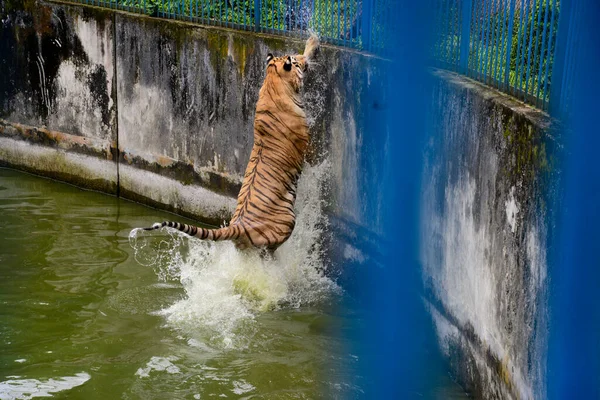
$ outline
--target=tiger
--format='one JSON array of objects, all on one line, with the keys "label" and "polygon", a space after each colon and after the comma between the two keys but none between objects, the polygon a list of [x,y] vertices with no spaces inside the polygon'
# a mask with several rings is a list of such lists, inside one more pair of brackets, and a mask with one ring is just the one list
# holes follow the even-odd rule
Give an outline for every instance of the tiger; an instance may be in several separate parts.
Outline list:
[{"label": "tiger", "polygon": [[273,252],[289,238],[295,226],[296,218],[294,210],[297,186],[310,138],[308,125],[301,94],[304,76],[320,45],[318,37],[313,35],[307,40],[303,54],[275,57],[270,52],[266,59],[266,75],[257,101],[254,125],[254,142],[237,200],[237,205],[229,224],[216,230],[170,221],[155,224],[145,230],[152,230],[168,227],[174,228],[191,236],[206,240],[218,241],[229,240],[233,241],[238,249],[254,248],[265,249]]}]

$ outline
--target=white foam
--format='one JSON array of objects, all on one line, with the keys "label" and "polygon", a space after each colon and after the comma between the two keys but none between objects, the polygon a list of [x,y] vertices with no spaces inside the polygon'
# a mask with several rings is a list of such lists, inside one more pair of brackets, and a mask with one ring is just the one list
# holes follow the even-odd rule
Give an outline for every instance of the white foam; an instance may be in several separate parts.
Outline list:
[{"label": "white foam", "polygon": [[233,381],[233,388],[232,390],[234,394],[240,395],[251,392],[252,391],[256,389],[254,386],[245,381],[241,380],[239,381]]},{"label": "white foam", "polygon": [[506,213],[507,221],[510,226],[513,233],[515,233],[517,228],[517,215],[519,211],[519,205],[514,196],[515,190],[514,185],[509,192],[509,196],[506,202],[505,201]]},{"label": "white foam", "polygon": [[327,221],[323,211],[322,188],[330,165],[325,162],[315,167],[306,166],[299,183],[296,211],[297,216],[296,227],[290,239],[279,248],[272,259],[262,257],[255,251],[238,251],[231,242],[211,242],[195,239],[172,229],[163,229],[153,232],[134,230],[130,235],[130,243],[135,248],[136,257],[143,265],[154,266],[160,279],[180,281],[185,291],[185,297],[159,312],[171,327],[195,335],[201,335],[201,340],[216,348],[245,348],[255,331],[254,320],[258,313],[283,307],[299,307],[323,301],[339,289],[335,283],[323,275],[325,267],[322,261],[322,235],[327,227]]},{"label": "white foam", "polygon": [[178,358],[173,356],[166,357],[159,357],[153,356],[150,360],[146,365],[146,367],[138,369],[135,374],[136,375],[142,378],[148,377],[150,376],[150,372],[155,371],[162,372],[162,371],[166,372],[170,374],[176,374],[180,373],[180,369],[171,362],[178,361]]},{"label": "white foam", "polygon": [[52,393],[56,393],[74,388],[83,384],[91,378],[89,374],[82,372],[72,376],[61,377],[56,379],[52,378],[43,381],[35,379],[10,379],[0,383],[0,399],[5,400],[30,399],[37,397],[52,397]]}]

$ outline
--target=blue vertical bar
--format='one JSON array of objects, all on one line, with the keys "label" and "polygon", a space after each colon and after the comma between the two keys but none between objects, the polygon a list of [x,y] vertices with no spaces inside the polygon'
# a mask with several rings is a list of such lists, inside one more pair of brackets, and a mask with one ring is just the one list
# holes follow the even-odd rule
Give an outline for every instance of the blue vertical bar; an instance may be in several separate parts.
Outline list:
[{"label": "blue vertical bar", "polygon": [[261,0],[254,0],[255,23],[255,29],[257,32],[261,30],[261,16],[262,12],[261,7]]},{"label": "blue vertical bar", "polygon": [[433,35],[435,39],[433,43],[434,43],[434,53],[437,60],[441,62],[442,61],[442,54],[441,50],[442,46],[442,35],[441,30],[442,22],[444,17],[443,10],[443,6],[444,2],[442,1],[437,2],[439,8],[434,14],[435,18],[434,25],[434,33]]},{"label": "blue vertical bar", "polygon": [[470,47],[468,76],[474,77],[475,76],[478,57],[479,38],[478,33],[480,28],[479,26],[481,18],[481,9],[480,0],[475,0],[473,10],[473,15],[471,23],[470,35],[469,39]]},{"label": "blue vertical bar", "polygon": [[[600,399],[600,340],[600,310],[598,299],[600,277],[598,247],[600,240],[600,207],[600,167],[597,150],[600,146],[600,136],[597,129],[597,97],[600,90],[600,81],[597,77],[600,66],[600,35],[597,18],[600,13],[600,3],[596,1],[580,1],[572,2],[571,7],[580,4],[575,29],[581,32],[580,52],[573,63],[576,68],[573,84],[572,112],[562,136],[565,148],[561,177],[564,184],[556,232],[557,239],[550,270],[552,324],[550,324],[548,366],[548,400],[577,399]],[[563,63],[562,45],[568,40],[562,15],[569,6],[568,1],[560,1],[560,18],[555,66]],[[556,116],[561,117],[565,109],[558,109]],[[554,100],[554,81],[551,89]]]},{"label": "blue vertical bar", "polygon": [[[493,52],[495,49],[497,52],[497,47],[495,43],[497,39],[496,35],[497,27],[497,17],[495,22],[492,16],[494,16],[495,0],[492,0],[491,5],[491,11],[489,16],[490,22],[490,41],[487,47],[486,52],[486,61],[484,69],[484,74],[486,77],[486,82],[493,85],[491,78],[491,74],[493,74],[492,65],[494,53]],[[489,71],[488,68],[488,63],[489,65]]]},{"label": "blue vertical bar", "polygon": [[514,16],[515,12],[516,0],[511,0],[510,3],[509,15],[508,26],[507,38],[506,55],[504,73],[505,71],[504,82],[504,91],[508,93],[510,84],[509,80],[510,76],[511,61],[512,51],[512,38],[514,26]]},{"label": "blue vertical bar", "polygon": [[438,49],[439,57],[442,62],[446,63],[445,54],[445,27],[448,21],[448,15],[446,7],[447,3],[447,0],[441,0],[440,20],[438,26],[438,30],[437,34],[439,43]]},{"label": "blue vertical bar", "polygon": [[571,73],[574,62],[574,54],[575,48],[574,43],[577,43],[576,34],[578,30],[574,21],[574,16],[577,12],[576,8],[578,3],[575,2],[572,6],[569,18],[569,35],[567,43],[567,50],[565,58],[566,62],[561,81],[560,100],[559,104],[562,109],[566,109],[566,103],[565,101],[569,87]]},{"label": "blue vertical bar", "polygon": [[452,21],[451,48],[451,52],[450,56],[452,65],[454,70],[458,70],[458,56],[460,49],[460,41],[458,40],[461,27],[459,26],[460,22],[460,18],[462,10],[460,8],[460,2],[455,1],[453,0],[452,14],[453,16]]},{"label": "blue vertical bar", "polygon": [[518,82],[516,85],[518,92],[516,93],[517,97],[521,97],[522,91],[521,86],[522,88],[523,75],[523,71],[525,67],[525,55],[527,50],[526,46],[527,36],[527,32],[529,17],[530,6],[533,0],[529,0],[526,6],[527,10],[524,14],[526,20],[525,20],[522,48],[521,55],[521,59],[519,63],[519,72],[517,76]]},{"label": "blue vertical bar", "polygon": [[337,10],[337,26],[336,39],[338,42],[339,43],[340,34],[341,34],[340,22],[341,12],[341,8],[340,3],[341,5],[341,0],[336,0]]},{"label": "blue vertical bar", "polygon": [[484,61],[484,53],[485,55],[484,49],[487,44],[485,40],[487,33],[487,23],[488,19],[487,10],[487,5],[490,0],[483,0],[484,4],[483,3],[481,34],[480,48],[479,53],[479,57],[477,71],[477,76],[479,80],[482,80],[483,67]]},{"label": "blue vertical bar", "polygon": [[372,0],[364,0],[363,5],[364,5],[363,10],[362,31],[362,35],[363,49],[366,51],[370,51],[371,47],[371,30],[372,6]]},{"label": "blue vertical bar", "polygon": [[[454,48],[454,64],[457,71],[459,64],[462,42],[460,40],[460,35],[462,28],[461,22],[461,18],[463,11],[462,6],[463,8],[463,4],[461,1],[457,1],[456,21],[455,26],[455,38],[456,42]],[[468,53],[468,47],[467,49],[467,55]]]},{"label": "blue vertical bar", "polygon": [[348,18],[347,19],[348,11],[348,0],[344,0],[344,26],[343,31],[344,29],[343,36],[343,45],[347,47],[347,40],[349,35]]},{"label": "blue vertical bar", "polygon": [[489,85],[494,85],[493,78],[493,62],[495,58],[495,55],[499,49],[497,45],[498,40],[499,22],[499,13],[497,13],[497,10],[500,6],[500,2],[503,0],[492,0],[490,17],[490,40],[486,57],[486,70],[487,81]]},{"label": "blue vertical bar", "polygon": [[498,41],[498,46],[496,50],[495,58],[493,61],[493,78],[495,82],[496,87],[500,88],[501,84],[500,85],[501,74],[497,73],[501,70],[500,60],[500,56],[503,52],[504,41],[506,33],[504,29],[506,24],[506,2],[502,0],[501,7],[501,12],[499,17],[500,29]]},{"label": "blue vertical bar", "polygon": [[[521,6],[519,22],[519,28],[517,34],[518,35],[517,42],[517,52],[515,60],[515,80],[513,84],[511,84],[511,92],[514,96],[517,88],[518,74],[520,66],[520,61],[522,49],[522,45],[521,34],[524,30],[523,21],[525,12],[524,8],[524,2],[527,0],[521,0]],[[510,79],[509,82],[510,85]]]},{"label": "blue vertical bar", "polygon": [[454,0],[449,0],[449,16],[448,43],[447,47],[448,61],[455,69],[456,67],[454,56],[453,58],[455,45],[456,23],[455,18],[456,14],[456,10],[454,7]]},{"label": "blue vertical bar", "polygon": [[485,17],[486,25],[485,23],[484,39],[483,60],[482,71],[481,69],[482,77],[482,82],[487,83],[487,67],[490,44],[491,37],[490,36],[491,32],[493,0],[486,0],[486,3],[489,4]]},{"label": "blue vertical bar", "polygon": [[[550,56],[544,56],[546,44],[546,33],[548,28],[552,29],[552,27],[548,27],[548,12],[550,0],[545,0],[545,11],[542,40],[542,47],[540,55],[539,65],[538,76],[539,81],[536,96],[536,105],[540,108],[544,108],[544,104],[543,100],[540,104],[540,91],[542,84],[545,84],[546,76],[542,79],[543,72],[543,68],[544,64],[547,64],[550,60]],[[548,47],[548,52],[550,49]],[[542,94],[543,97],[543,91]]]},{"label": "blue vertical bar", "polygon": [[[317,31],[321,36],[323,31],[322,26],[322,1],[319,1],[318,14],[317,12],[318,17],[316,23],[315,23],[317,27]],[[315,1],[317,0],[313,0]]]},{"label": "blue vertical bar", "polygon": [[326,35],[329,40],[330,38],[330,34],[332,23],[333,18],[332,11],[332,6],[330,6],[330,5],[333,0],[325,0],[326,7],[325,22]]},{"label": "blue vertical bar", "polygon": [[445,56],[449,65],[452,63],[451,50],[452,50],[453,28],[453,19],[452,0],[447,0],[448,4],[448,10],[447,21],[445,47]]},{"label": "blue vertical bar", "polygon": [[[305,21],[304,18],[308,16],[308,12],[305,13],[304,7],[310,8],[310,2],[305,5],[303,0],[300,0],[299,3],[300,26],[300,31],[307,31],[308,29],[308,19],[307,17]],[[309,16],[313,17],[312,10]]]},{"label": "blue vertical bar", "polygon": [[[274,1],[277,1],[275,0],[270,0],[271,4],[271,19],[269,28],[272,33],[274,26]],[[268,17],[267,19],[267,25],[269,24]]]},{"label": "blue vertical bar", "polygon": [[[558,100],[560,94],[562,74],[564,68],[566,41],[568,29],[567,18],[569,14],[569,2],[560,1],[560,10],[558,13],[558,35],[551,35],[549,42],[549,49],[552,48],[550,45],[552,39],[554,39],[554,60],[557,60],[551,65],[552,69],[547,74],[553,81],[550,88],[546,83],[544,88],[547,88],[546,96],[548,97],[548,105],[552,111],[557,111],[559,107]],[[552,11],[551,28],[554,23],[556,11],[559,6],[558,0],[554,0],[554,7]],[[546,66],[548,70],[549,65]]]},{"label": "blue vertical bar", "polygon": [[473,76],[479,79],[481,72],[481,58],[482,60],[484,42],[483,39],[485,32],[485,21],[486,17],[485,12],[486,0],[481,0],[481,11],[479,25],[480,25],[478,29],[479,33],[477,47],[477,58],[475,61],[474,70],[475,74]]},{"label": "blue vertical bar", "polygon": [[[543,13],[542,6],[544,0],[537,0],[540,4],[536,5],[536,10],[538,14],[538,18],[537,22],[538,30],[536,33],[536,41],[534,51],[533,62],[531,68],[535,67],[536,63],[536,59],[541,65],[541,52],[540,54],[542,44],[540,40],[540,36],[539,29],[541,22],[541,16]],[[538,88],[540,81],[540,77],[539,73],[534,76],[535,72],[534,70],[532,73],[532,80],[536,81]],[[531,89],[531,96],[535,98],[535,87],[532,82]],[[537,104],[537,99],[532,99],[534,104]],[[526,91],[528,94],[528,89]],[[539,65],[538,70],[539,72]]]},{"label": "blue vertical bar", "polygon": [[[531,12],[531,23],[529,43],[528,47],[527,68],[526,79],[525,83],[524,96],[524,100],[528,93],[528,87],[530,75],[531,67],[531,59],[533,36],[533,32],[535,16],[535,11],[537,4],[539,0],[535,0]],[[538,17],[539,15],[541,13],[538,13]]]},{"label": "blue vertical bar", "polygon": [[450,43],[449,43],[451,28],[452,21],[451,14],[451,0],[446,0],[446,5],[444,18],[443,31],[442,36],[443,34],[443,57],[448,65],[450,62],[450,55],[449,57]]},{"label": "blue vertical bar", "polygon": [[504,58],[506,42],[507,33],[508,29],[507,22],[509,2],[505,0],[502,0],[501,13],[500,21],[501,25],[500,38],[498,46],[499,46],[494,63],[494,78],[496,82],[496,87],[500,89],[502,86],[502,75],[503,67],[502,62]]},{"label": "blue vertical bar", "polygon": [[[544,16],[544,32],[542,36],[542,51],[540,54],[540,68],[538,72],[538,76],[540,77],[540,82],[538,86],[538,90],[536,96],[538,100],[537,104],[540,108],[544,109],[544,99],[545,94],[542,90],[542,85],[546,85],[547,74],[544,74],[544,66],[547,67],[550,60],[550,38],[552,35],[552,26],[548,26],[548,11],[550,8],[550,0],[545,0],[546,8]],[[546,33],[550,29],[550,33],[548,36],[548,49],[546,49]],[[549,54],[545,55],[546,51]],[[546,72],[548,69],[546,68]]]},{"label": "blue vertical bar", "polygon": [[569,18],[569,34],[567,44],[567,52],[565,56],[566,64],[562,75],[559,107],[564,110],[567,104],[566,101],[568,97],[570,89],[570,80],[574,66],[575,54],[574,56],[575,46],[574,44],[578,42],[578,34],[580,30],[575,21],[575,16],[577,15],[579,2],[575,2],[571,7]]}]

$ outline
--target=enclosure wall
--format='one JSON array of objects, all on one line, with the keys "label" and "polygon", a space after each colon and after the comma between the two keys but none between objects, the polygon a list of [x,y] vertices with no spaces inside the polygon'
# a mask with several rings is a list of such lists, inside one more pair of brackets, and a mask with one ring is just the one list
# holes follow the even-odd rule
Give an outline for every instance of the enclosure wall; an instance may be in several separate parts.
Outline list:
[{"label": "enclosure wall", "polygon": [[[229,219],[253,142],[254,111],[265,70],[267,54],[296,54],[304,50],[301,40],[206,27],[87,7],[32,1],[19,2],[0,0],[2,20],[0,33],[0,165],[14,167],[159,207],[217,225]],[[424,158],[422,249],[423,278],[431,311],[439,329],[440,342],[463,384],[488,398],[533,397],[545,380],[546,254],[552,199],[548,199],[557,145],[549,130],[548,117],[499,93],[453,74],[434,72],[429,148]],[[345,288],[361,286],[351,276],[365,265],[365,255],[375,256],[382,220],[365,216],[381,215],[381,182],[389,158],[386,134],[411,135],[419,133],[403,131],[401,114],[378,126],[385,134],[372,133],[372,121],[387,121],[386,84],[384,72],[391,62],[344,49],[324,46],[307,72],[304,97],[312,136],[308,164],[327,163],[330,177],[324,191],[332,226],[336,228],[335,256],[346,260]]]},{"label": "enclosure wall", "polygon": [[[199,26],[92,8],[34,1],[17,4],[2,0],[4,15],[0,33],[0,163],[170,210],[217,225],[229,219],[253,143],[253,125],[255,106],[264,75],[267,54],[296,54],[303,51],[304,41]],[[377,163],[383,156],[383,147],[373,143],[365,129],[366,121],[378,117],[379,107],[363,104],[366,92],[381,93],[385,85],[381,72],[385,61],[346,50],[323,46],[305,79],[305,103],[312,137],[308,160],[311,164],[326,162],[330,163],[329,207],[332,214],[351,224],[366,225],[363,197],[378,176]],[[378,221],[369,221],[369,230],[378,231]],[[365,170],[358,170],[358,164],[370,166]]]}]

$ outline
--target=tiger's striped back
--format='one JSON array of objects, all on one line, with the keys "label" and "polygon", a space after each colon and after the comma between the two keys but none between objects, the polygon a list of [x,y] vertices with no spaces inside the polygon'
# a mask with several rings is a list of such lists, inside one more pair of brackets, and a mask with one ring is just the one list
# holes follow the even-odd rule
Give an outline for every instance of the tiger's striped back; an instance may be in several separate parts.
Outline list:
[{"label": "tiger's striped back", "polygon": [[318,39],[313,36],[307,42],[304,54],[274,58],[270,53],[267,59],[266,77],[259,94],[254,125],[254,143],[238,197],[237,206],[228,227],[211,230],[175,223],[164,223],[160,226],[171,226],[191,235],[210,240],[232,240],[240,247],[254,246],[274,250],[288,239],[294,229],[295,221],[294,205],[296,197],[296,190],[309,140],[309,132],[300,91],[309,60],[314,54],[319,44]]}]

